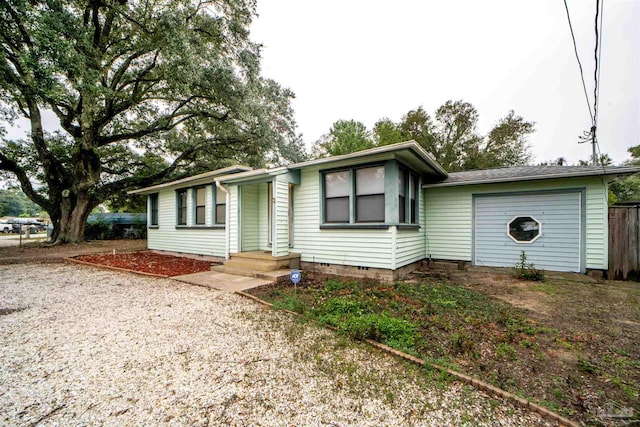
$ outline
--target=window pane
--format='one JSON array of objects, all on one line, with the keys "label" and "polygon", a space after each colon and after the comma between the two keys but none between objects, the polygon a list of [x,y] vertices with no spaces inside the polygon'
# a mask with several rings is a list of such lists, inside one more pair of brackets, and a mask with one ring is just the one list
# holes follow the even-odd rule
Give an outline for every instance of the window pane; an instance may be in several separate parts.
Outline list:
[{"label": "window pane", "polygon": [[205,189],[204,187],[202,188],[197,188],[196,191],[196,205],[199,206],[204,206],[205,204]]},{"label": "window pane", "polygon": [[325,199],[325,222],[330,222],[349,223],[349,197],[338,197],[340,198]]},{"label": "window pane", "polygon": [[158,196],[159,195],[155,194],[150,196],[151,206],[151,225],[158,225]]},{"label": "window pane", "polygon": [[186,225],[186,221],[187,199],[187,194],[186,190],[181,190],[183,191],[178,192],[178,225]]},{"label": "window pane", "polygon": [[201,225],[205,224],[205,207],[203,206],[198,206],[196,209],[196,224]]},{"label": "window pane", "polygon": [[380,195],[376,195],[358,196],[356,199],[356,222],[384,222],[385,218],[385,211],[384,194]]},{"label": "window pane", "polygon": [[534,218],[528,216],[526,217],[518,217],[512,220],[509,224],[509,233],[517,242],[529,242],[537,238],[540,233],[540,223]]},{"label": "window pane", "polygon": [[378,166],[380,167],[366,168],[356,170],[356,195],[384,194],[384,166]]},{"label": "window pane", "polygon": [[216,187],[216,204],[225,204],[226,202],[226,193],[219,188]]},{"label": "window pane", "polygon": [[417,175],[410,175],[410,186],[409,190],[410,198],[410,207],[411,223],[416,225],[418,213],[416,199],[417,201],[417,195],[419,190],[418,187],[418,183],[419,183]]},{"label": "window pane", "polygon": [[416,225],[417,221],[416,199],[411,199],[411,223]]},{"label": "window pane", "polygon": [[398,205],[399,209],[399,222],[404,223],[402,222],[406,222],[406,218],[405,213],[406,209],[405,200],[404,194],[399,196],[399,201]]},{"label": "window pane", "polygon": [[336,197],[340,197],[349,196],[350,192],[349,175],[349,171],[340,171],[342,172],[337,172],[325,174],[325,197],[329,198]]},{"label": "window pane", "polygon": [[226,220],[226,208],[225,204],[219,204],[217,205],[216,206],[216,224],[225,224]]}]

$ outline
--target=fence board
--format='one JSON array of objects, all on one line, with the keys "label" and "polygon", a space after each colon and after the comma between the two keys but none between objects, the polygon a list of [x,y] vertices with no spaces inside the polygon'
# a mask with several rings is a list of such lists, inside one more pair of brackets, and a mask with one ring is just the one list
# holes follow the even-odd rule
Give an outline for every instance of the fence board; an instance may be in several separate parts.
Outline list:
[{"label": "fence board", "polygon": [[631,280],[640,281],[640,206],[615,206],[609,208],[609,278],[617,280]]}]

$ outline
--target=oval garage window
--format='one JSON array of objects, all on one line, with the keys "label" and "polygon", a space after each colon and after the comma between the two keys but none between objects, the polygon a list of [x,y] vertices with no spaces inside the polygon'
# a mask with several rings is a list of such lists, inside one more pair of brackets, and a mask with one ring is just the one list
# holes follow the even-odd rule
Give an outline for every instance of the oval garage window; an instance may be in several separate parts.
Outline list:
[{"label": "oval garage window", "polygon": [[542,235],[542,226],[540,222],[533,217],[529,216],[517,216],[510,221],[507,225],[507,233],[511,239],[518,243],[532,243]]}]

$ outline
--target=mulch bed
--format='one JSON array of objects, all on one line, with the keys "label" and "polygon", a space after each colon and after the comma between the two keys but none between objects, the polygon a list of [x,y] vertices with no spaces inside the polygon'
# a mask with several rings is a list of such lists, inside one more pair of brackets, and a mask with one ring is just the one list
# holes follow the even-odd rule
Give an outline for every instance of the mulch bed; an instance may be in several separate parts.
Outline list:
[{"label": "mulch bed", "polygon": [[85,255],[74,257],[74,259],[84,262],[135,271],[171,277],[188,274],[207,271],[211,270],[211,262],[189,258],[155,253],[150,251],[138,251],[140,252],[122,253],[114,253]]}]

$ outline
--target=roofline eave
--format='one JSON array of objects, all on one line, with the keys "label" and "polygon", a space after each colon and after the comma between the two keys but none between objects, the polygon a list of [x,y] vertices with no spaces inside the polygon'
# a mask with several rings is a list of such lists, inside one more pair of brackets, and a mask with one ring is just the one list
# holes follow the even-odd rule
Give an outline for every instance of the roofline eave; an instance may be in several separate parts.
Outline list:
[{"label": "roofline eave", "polygon": [[423,184],[421,188],[451,187],[455,186],[472,185],[500,183],[527,181],[540,180],[597,176],[604,177],[606,176],[618,178],[624,176],[629,176],[640,172],[640,166],[638,167],[624,167],[616,170],[604,169],[601,171],[593,171],[595,170],[573,172],[560,174],[534,175],[528,175],[516,177],[506,177],[483,179],[479,179],[468,181],[447,182]]}]

